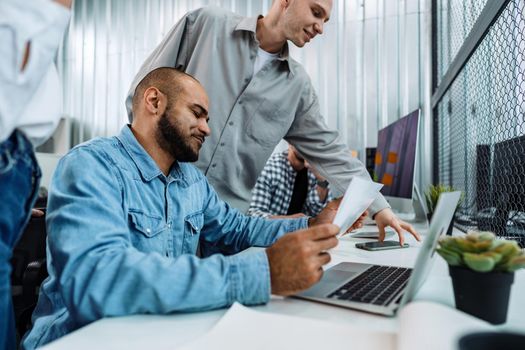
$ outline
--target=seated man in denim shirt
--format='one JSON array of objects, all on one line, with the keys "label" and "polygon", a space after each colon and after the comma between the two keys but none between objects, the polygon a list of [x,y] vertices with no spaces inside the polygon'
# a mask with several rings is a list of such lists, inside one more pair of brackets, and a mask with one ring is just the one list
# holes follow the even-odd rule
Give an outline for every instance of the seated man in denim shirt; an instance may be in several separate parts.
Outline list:
[{"label": "seated man in denim shirt", "polygon": [[[337,226],[330,224],[335,214],[339,202],[333,201],[317,217],[281,220],[269,220],[247,217],[220,200],[201,172],[188,162],[196,161],[202,144],[210,133],[208,125],[208,98],[202,86],[193,78],[172,68],[158,68],[147,75],[138,86],[133,101],[133,124],[123,127],[119,136],[95,139],[74,148],[59,163],[52,182],[48,210],[48,264],[49,276],[42,286],[37,307],[33,315],[34,326],[24,340],[23,348],[38,347],[102,317],[147,313],[153,314],[205,310],[229,306],[235,301],[250,305],[269,302],[270,294],[289,295],[309,287],[321,278],[323,265],[331,259],[325,251],[337,245]],[[232,254],[252,246],[270,247],[266,249],[239,255],[215,255],[205,258],[196,257],[198,241],[215,245]]]}]

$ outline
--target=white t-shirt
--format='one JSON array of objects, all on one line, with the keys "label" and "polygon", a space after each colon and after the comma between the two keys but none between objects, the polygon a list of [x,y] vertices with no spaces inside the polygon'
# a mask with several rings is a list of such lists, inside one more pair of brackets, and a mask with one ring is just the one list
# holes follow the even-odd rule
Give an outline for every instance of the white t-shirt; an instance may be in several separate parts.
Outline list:
[{"label": "white t-shirt", "polygon": [[260,69],[268,62],[275,59],[279,56],[279,53],[269,53],[258,47],[257,54],[254,65],[254,71],[253,75],[255,76]]},{"label": "white t-shirt", "polygon": [[[15,129],[21,129],[36,146],[41,143],[51,135],[60,117],[61,101],[57,97],[60,93],[56,68],[53,63],[56,56],[57,50],[69,21],[70,13],[69,9],[53,1],[47,0],[0,0],[0,143],[8,138]],[[25,68],[21,71],[22,62],[28,41],[30,44],[29,56]]]}]

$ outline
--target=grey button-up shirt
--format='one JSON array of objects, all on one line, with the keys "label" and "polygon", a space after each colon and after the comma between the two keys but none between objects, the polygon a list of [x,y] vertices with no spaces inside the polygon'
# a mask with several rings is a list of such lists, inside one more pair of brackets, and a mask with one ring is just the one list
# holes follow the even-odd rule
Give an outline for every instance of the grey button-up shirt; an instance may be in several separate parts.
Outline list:
[{"label": "grey button-up shirt", "polygon": [[[131,100],[136,87],[142,78],[153,69],[164,66],[176,67],[197,78],[207,91],[210,101],[210,127],[212,132],[204,144],[196,164],[204,173],[221,198],[242,211],[248,210],[251,197],[251,190],[276,145],[283,138],[294,146],[329,182],[335,194],[343,194],[352,177],[370,178],[363,164],[350,156],[350,152],[336,131],[329,129],[320,113],[319,103],[309,77],[301,65],[288,56],[288,45],[284,46],[278,58],[267,63],[256,75],[252,74],[259,44],[256,38],[257,17],[246,18],[217,7],[206,7],[188,13],[174,26],[159,45],[146,60],[132,83],[126,102],[128,113],[131,113]],[[381,196],[369,207],[372,215],[389,205]]]}]

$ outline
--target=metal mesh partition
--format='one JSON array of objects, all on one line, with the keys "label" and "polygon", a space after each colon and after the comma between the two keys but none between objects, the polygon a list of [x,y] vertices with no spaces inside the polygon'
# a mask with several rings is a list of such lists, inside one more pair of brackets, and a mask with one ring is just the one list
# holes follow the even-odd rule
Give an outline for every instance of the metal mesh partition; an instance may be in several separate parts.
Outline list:
[{"label": "metal mesh partition", "polygon": [[[525,1],[509,1],[464,66],[436,107],[438,138],[435,142],[438,158],[436,162],[438,178],[437,182],[450,185],[464,192],[464,198],[456,215],[456,225],[465,230],[472,228],[494,231],[498,235],[516,239],[524,246],[525,240]],[[443,16],[438,16],[438,41],[442,43],[447,41],[456,42],[457,38],[449,37],[452,32],[441,29]],[[438,65],[443,68],[450,62],[441,61],[441,51],[446,50],[443,45],[438,45]],[[486,0],[480,0],[476,6],[485,4]],[[458,37],[465,37],[465,33],[457,33]],[[445,75],[441,69],[438,74]]]},{"label": "metal mesh partition", "polygon": [[438,49],[439,53],[438,66],[438,83],[440,83],[443,76],[446,72],[450,65],[473,26],[488,0],[438,0],[438,21],[439,25],[438,40]]}]

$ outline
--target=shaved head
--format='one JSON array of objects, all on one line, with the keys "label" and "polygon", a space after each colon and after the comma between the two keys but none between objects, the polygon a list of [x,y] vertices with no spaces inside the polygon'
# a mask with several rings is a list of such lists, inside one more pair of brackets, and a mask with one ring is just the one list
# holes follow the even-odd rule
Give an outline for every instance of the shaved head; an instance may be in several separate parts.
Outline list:
[{"label": "shaved head", "polygon": [[154,87],[164,94],[172,98],[176,98],[180,94],[184,87],[183,83],[186,79],[190,79],[196,82],[198,82],[195,78],[188,74],[171,67],[161,67],[153,70],[146,75],[138,84],[133,95],[132,106],[133,111],[137,111],[146,90],[151,87]]}]

